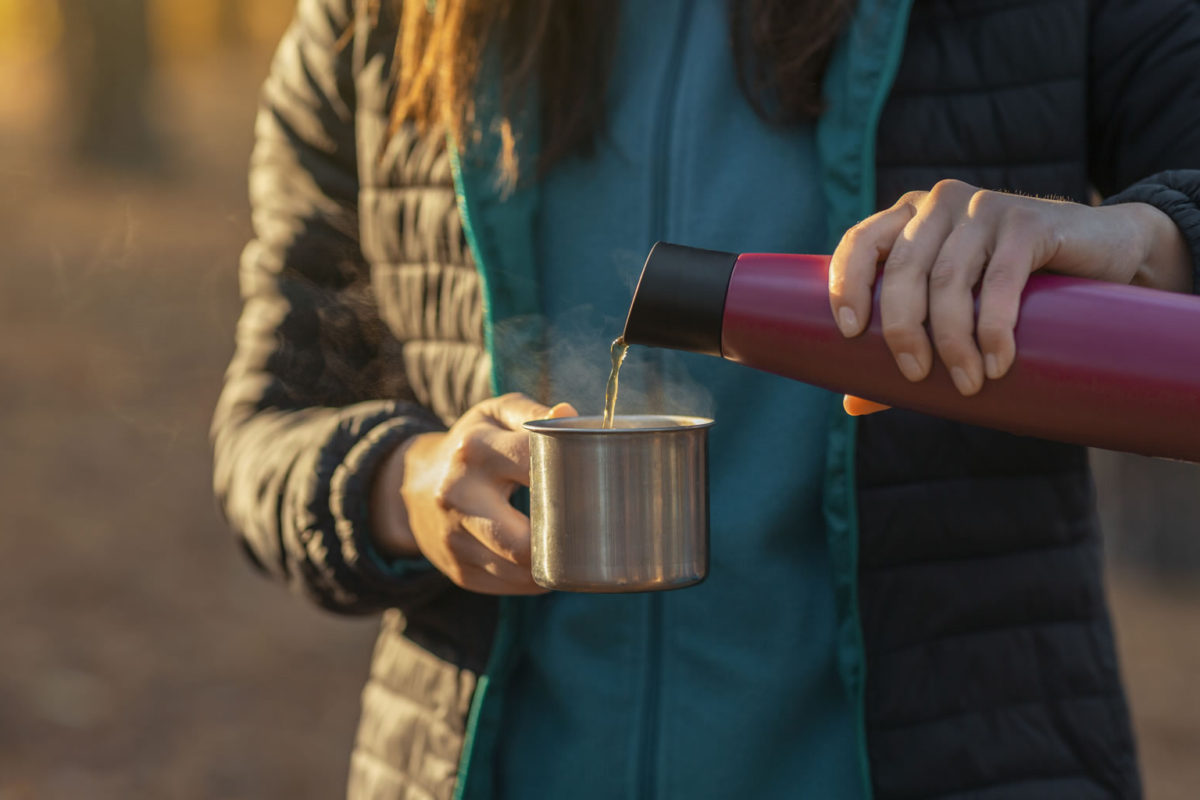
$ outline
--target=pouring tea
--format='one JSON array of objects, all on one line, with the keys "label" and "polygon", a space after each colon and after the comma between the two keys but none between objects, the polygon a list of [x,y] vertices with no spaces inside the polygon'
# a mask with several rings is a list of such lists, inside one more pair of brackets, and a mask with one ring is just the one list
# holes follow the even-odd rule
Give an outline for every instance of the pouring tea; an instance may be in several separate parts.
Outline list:
[{"label": "pouring tea", "polygon": [[836,325],[829,306],[829,256],[724,253],[658,242],[650,252],[634,294],[622,335],[624,342],[705,353],[836,391],[937,416],[1029,436],[1200,463],[1200,427],[1193,424],[1200,401],[1200,297],[1043,273],[1032,274],[1024,292],[1016,331],[1017,357],[1009,373],[970,398],[960,395],[940,362],[926,379],[913,384],[900,374],[884,341],[878,310],[878,287],[870,326],[856,338],[844,339]]}]

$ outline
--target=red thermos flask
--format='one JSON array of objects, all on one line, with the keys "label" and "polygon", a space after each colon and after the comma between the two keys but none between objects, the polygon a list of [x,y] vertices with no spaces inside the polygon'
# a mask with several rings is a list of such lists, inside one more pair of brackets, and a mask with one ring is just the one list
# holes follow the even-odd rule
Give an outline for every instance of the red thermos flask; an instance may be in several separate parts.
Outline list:
[{"label": "red thermos flask", "polygon": [[659,243],[650,251],[632,301],[623,335],[626,343],[665,347],[715,355],[765,371],[894,406],[1023,435],[1200,463],[1200,297],[1040,273],[1032,275],[1024,292],[1016,332],[1016,361],[1003,379],[987,381],[977,396],[963,397],[955,389],[945,368],[936,357],[931,375],[913,384],[900,373],[881,334],[877,290],[869,329],[854,339],[843,338],[834,321],[828,300],[828,256],[773,254],[733,254]]}]

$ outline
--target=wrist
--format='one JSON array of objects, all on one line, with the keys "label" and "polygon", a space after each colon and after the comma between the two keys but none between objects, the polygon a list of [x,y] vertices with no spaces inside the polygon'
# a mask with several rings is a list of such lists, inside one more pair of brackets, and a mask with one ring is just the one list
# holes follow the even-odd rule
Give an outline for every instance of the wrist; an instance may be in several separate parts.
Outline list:
[{"label": "wrist", "polygon": [[1180,230],[1171,217],[1156,207],[1147,203],[1133,202],[1112,207],[1123,209],[1133,220],[1139,236],[1140,261],[1130,281],[1134,285],[1174,292],[1190,293],[1193,287],[1192,262],[1187,244]]},{"label": "wrist", "polygon": [[397,446],[382,462],[373,480],[370,497],[370,524],[372,543],[380,554],[387,558],[416,558],[422,555],[419,545],[412,530],[404,497],[405,479],[411,479],[419,470],[416,461],[429,443],[429,437],[439,438],[442,434],[426,433],[411,437]]}]

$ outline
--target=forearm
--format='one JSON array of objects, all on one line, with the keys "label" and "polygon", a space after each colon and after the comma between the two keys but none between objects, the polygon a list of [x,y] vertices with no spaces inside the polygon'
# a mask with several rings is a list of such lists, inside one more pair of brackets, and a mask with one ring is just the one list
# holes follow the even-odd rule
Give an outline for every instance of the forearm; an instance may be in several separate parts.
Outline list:
[{"label": "forearm", "polygon": [[444,434],[431,432],[411,437],[402,442],[384,458],[373,479],[370,497],[371,541],[381,556],[395,559],[416,558],[422,555],[411,527],[403,490],[406,475],[410,477],[418,470],[425,469]]},{"label": "forearm", "polygon": [[246,550],[264,571],[281,578],[325,607],[344,612],[362,612],[414,602],[423,581],[376,556],[370,542],[369,485],[381,461],[404,439],[442,426],[440,420],[420,406],[393,401],[399,364],[382,350],[387,333],[371,298],[369,271],[359,245],[357,137],[354,112],[354,49],[340,41],[354,18],[349,0],[300,0],[264,87],[251,163],[250,190],[255,236],[243,255],[240,282],[245,305],[238,326],[237,347],[213,423],[216,495]]}]

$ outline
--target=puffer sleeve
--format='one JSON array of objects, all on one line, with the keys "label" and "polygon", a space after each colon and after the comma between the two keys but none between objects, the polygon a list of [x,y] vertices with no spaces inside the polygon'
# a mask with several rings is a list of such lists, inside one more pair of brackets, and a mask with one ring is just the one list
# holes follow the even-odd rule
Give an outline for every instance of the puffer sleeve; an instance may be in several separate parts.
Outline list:
[{"label": "puffer sleeve", "polygon": [[355,613],[422,604],[443,590],[449,582],[423,560],[384,563],[370,547],[368,498],[372,476],[385,455],[409,436],[444,428],[433,412],[403,398],[401,368],[380,351],[387,334],[370,293],[368,270],[359,248],[352,48],[345,43],[355,19],[350,0],[299,0],[293,20],[279,46],[262,93],[249,177],[254,236],[242,255],[240,274],[243,309],[237,328],[236,347],[212,423],[215,492],[224,515],[253,563],[332,611]]},{"label": "puffer sleeve", "polygon": [[1093,0],[1090,24],[1090,174],[1106,203],[1143,202],[1155,206],[1172,218],[1188,242],[1193,262],[1195,291],[1200,292],[1200,79],[1200,4],[1192,0]]}]

